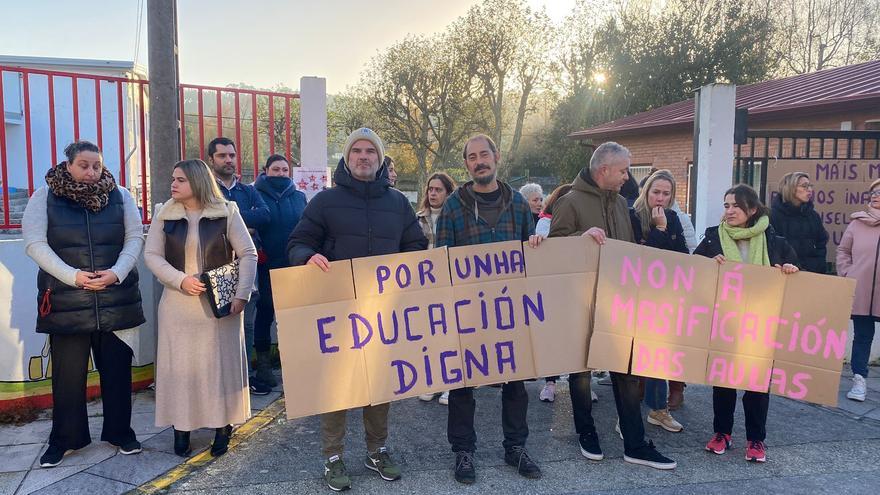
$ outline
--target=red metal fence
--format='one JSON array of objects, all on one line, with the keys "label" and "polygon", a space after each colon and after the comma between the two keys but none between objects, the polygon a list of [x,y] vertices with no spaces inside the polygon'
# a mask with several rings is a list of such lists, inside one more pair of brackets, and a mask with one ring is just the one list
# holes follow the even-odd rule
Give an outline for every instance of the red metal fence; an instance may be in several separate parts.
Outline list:
[{"label": "red metal fence", "polygon": [[[119,184],[133,192],[141,209],[144,223],[149,223],[149,170],[147,154],[149,81],[142,79],[4,66],[0,66],[0,174],[2,201],[1,229],[20,228],[20,216],[25,198],[42,184],[42,176],[35,177],[63,159],[61,152],[68,142],[80,139],[93,140],[104,152],[104,163],[115,175]],[[255,177],[262,162],[269,154],[280,153],[292,159],[298,149],[298,94],[180,84],[181,157],[205,159],[205,144],[216,136],[227,136],[236,141],[239,153],[238,170],[245,180]]]},{"label": "red metal fence", "polygon": [[258,90],[180,84],[180,112],[182,116],[181,155],[187,158],[206,158],[205,144],[215,137],[227,136],[236,143],[238,154],[238,173],[251,180],[258,175],[258,170],[263,161],[271,154],[280,153],[291,159],[299,145],[293,135],[298,128],[299,114],[296,108],[299,94],[262,91]]}]

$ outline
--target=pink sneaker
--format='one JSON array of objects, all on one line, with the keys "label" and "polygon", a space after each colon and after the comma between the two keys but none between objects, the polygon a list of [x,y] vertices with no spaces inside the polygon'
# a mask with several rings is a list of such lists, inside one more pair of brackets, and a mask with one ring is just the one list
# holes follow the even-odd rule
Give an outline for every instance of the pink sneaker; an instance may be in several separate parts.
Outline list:
[{"label": "pink sneaker", "polygon": [[766,447],[762,441],[749,441],[747,445],[745,457],[747,461],[754,462],[766,462]]},{"label": "pink sneaker", "polygon": [[705,448],[709,451],[719,455],[724,454],[731,444],[731,435],[716,432],[711,440],[707,444]]}]

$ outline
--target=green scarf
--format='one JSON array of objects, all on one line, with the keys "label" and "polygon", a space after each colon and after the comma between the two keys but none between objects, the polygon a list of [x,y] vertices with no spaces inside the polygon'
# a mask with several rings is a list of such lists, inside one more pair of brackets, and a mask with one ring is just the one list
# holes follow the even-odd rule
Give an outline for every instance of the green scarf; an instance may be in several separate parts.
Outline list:
[{"label": "green scarf", "polygon": [[768,247],[765,232],[769,225],[769,217],[765,215],[760,218],[753,227],[731,227],[725,222],[720,223],[718,230],[723,254],[727,260],[739,262],[743,262],[740,252],[736,244],[736,240],[749,240],[748,263],[757,265],[770,266]]}]

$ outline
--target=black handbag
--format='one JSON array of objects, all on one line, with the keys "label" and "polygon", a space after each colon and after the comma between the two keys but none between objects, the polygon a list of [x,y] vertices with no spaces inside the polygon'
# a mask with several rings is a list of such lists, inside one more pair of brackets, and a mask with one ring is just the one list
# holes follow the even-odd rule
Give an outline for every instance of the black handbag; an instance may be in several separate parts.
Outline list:
[{"label": "black handbag", "polygon": [[199,278],[206,285],[206,292],[212,311],[215,317],[219,319],[230,315],[231,311],[231,305],[235,295],[239,279],[239,259],[232,262],[202,273]]}]

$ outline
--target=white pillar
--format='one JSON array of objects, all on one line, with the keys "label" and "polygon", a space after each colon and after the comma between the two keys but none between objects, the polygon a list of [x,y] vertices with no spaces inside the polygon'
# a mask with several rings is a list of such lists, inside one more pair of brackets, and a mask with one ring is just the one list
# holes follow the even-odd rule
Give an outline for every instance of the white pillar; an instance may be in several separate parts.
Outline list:
[{"label": "white pillar", "polygon": [[710,84],[702,87],[698,92],[695,105],[695,156],[697,160],[697,177],[695,226],[699,237],[707,227],[717,225],[723,213],[723,194],[731,186],[733,173],[734,157],[734,134],[736,86],[731,84]]},{"label": "white pillar", "polygon": [[302,77],[300,81],[301,142],[301,164],[304,168],[314,170],[326,170],[327,164],[327,108],[326,79],[319,77]]}]

